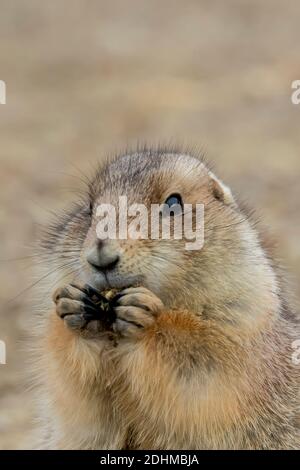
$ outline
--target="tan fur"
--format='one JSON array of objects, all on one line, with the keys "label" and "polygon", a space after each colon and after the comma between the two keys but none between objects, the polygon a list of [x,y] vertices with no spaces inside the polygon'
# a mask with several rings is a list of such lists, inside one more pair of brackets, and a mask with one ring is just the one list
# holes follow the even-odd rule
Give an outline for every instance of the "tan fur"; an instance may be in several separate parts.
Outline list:
[{"label": "tan fur", "polygon": [[144,328],[135,329],[128,326],[126,333],[102,331],[95,324],[82,331],[72,331],[58,315],[50,302],[53,288],[71,282],[74,278],[100,286],[86,262],[85,253],[95,242],[95,222],[94,217],[78,241],[84,219],[76,220],[76,214],[69,217],[67,226],[54,228],[54,242],[42,244],[42,253],[46,253],[46,264],[58,267],[58,250],[72,252],[70,259],[76,264],[76,271],[70,273],[64,268],[64,281],[56,274],[49,290],[46,277],[43,295],[49,297],[35,326],[37,351],[35,365],[39,385],[40,417],[44,434],[39,445],[44,448],[89,449],[256,449],[299,448],[299,368],[292,363],[292,341],[300,337],[298,320],[284,312],[280,283],[260,244],[252,223],[239,209],[228,188],[209,172],[201,161],[187,155],[172,155],[162,151],[146,151],[114,160],[92,183],[94,202],[115,202],[119,187],[125,187],[131,202],[162,202],[171,193],[179,193],[190,203],[203,202],[207,208],[205,215],[205,245],[198,253],[184,250],[184,241],[118,240],[113,247],[122,253],[118,271],[118,279],[135,274],[147,291],[137,294],[141,307],[123,306],[124,316],[139,319]]}]

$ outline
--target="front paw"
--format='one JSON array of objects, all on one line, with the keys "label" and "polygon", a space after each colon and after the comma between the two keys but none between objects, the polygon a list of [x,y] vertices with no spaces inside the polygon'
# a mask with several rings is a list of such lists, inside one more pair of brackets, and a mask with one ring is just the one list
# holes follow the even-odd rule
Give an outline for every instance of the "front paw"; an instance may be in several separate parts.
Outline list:
[{"label": "front paw", "polygon": [[116,317],[116,320],[113,325],[113,328],[115,332],[124,337],[130,337],[138,335],[143,329],[152,325],[157,317],[163,309],[163,303],[156,295],[146,288],[142,287],[138,287],[134,288],[128,288],[119,293],[114,300]]},{"label": "front paw", "polygon": [[99,306],[103,298],[99,293],[89,286],[83,285],[85,286],[71,284],[57,289],[56,290],[53,295],[53,300],[56,305],[56,313],[64,322],[67,327],[73,330],[83,330],[87,329],[101,331],[109,328],[111,324],[110,312],[104,312]]}]

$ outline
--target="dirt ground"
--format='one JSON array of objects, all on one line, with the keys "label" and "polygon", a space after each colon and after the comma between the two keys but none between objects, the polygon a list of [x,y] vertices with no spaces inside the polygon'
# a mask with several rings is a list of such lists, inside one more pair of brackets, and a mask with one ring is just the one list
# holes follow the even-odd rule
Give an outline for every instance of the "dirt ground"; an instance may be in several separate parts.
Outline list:
[{"label": "dirt ground", "polygon": [[7,365],[0,365],[0,450],[30,447],[30,431],[33,425],[32,404],[23,379],[26,362],[23,343],[25,326],[31,313],[32,290],[15,297],[32,283],[34,269],[31,259],[17,260],[30,254],[30,247],[38,235],[39,225],[47,221],[50,210],[56,210],[74,197],[72,190],[81,184],[77,176],[106,154],[140,141],[153,142],[175,142],[204,149],[225,181],[252,206],[256,207],[265,225],[269,226],[278,241],[279,255],[294,280],[296,297],[300,296],[300,131],[300,107],[291,103],[291,82],[300,78],[300,3],[296,0],[277,0],[179,1],[165,0],[62,1],[42,2],[37,0],[15,1],[1,0],[0,5],[0,77],[7,85],[7,105],[0,105],[0,234],[0,337],[7,345]]}]

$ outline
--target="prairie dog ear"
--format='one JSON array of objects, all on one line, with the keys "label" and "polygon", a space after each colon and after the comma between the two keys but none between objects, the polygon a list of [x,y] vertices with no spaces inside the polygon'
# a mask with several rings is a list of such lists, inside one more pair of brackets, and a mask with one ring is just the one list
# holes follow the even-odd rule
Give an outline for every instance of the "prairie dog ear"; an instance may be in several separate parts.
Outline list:
[{"label": "prairie dog ear", "polygon": [[209,170],[209,177],[211,178],[213,193],[216,199],[217,199],[223,202],[224,204],[229,205],[235,203],[235,201],[230,188],[226,185],[220,180],[211,172]]}]

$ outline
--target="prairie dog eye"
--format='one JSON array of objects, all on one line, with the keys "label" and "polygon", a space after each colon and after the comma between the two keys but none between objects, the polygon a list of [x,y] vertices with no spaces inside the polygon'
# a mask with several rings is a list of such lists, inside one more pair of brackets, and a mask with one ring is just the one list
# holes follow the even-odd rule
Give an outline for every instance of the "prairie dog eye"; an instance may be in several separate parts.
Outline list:
[{"label": "prairie dog eye", "polygon": [[[183,204],[182,199],[180,194],[176,193],[173,194],[172,194],[165,200],[164,204],[165,208],[162,212],[162,215],[167,215],[167,213],[172,216],[182,214],[183,208]],[[166,208],[167,205],[169,209]]]},{"label": "prairie dog eye", "polygon": [[181,195],[176,193],[177,194],[172,194],[166,199],[165,204],[169,206],[170,208],[173,206],[178,205],[182,207],[180,208],[183,208],[183,204]]}]

